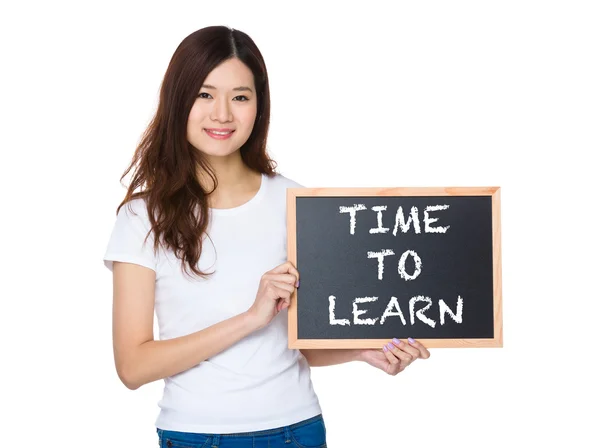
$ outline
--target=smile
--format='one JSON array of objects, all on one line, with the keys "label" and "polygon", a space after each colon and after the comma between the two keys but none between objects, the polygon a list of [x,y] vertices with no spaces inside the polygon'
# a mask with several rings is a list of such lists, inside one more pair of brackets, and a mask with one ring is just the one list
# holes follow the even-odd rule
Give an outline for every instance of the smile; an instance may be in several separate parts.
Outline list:
[{"label": "smile", "polygon": [[210,137],[221,140],[229,138],[235,131],[233,130],[227,130],[207,129],[205,128],[204,130]]}]

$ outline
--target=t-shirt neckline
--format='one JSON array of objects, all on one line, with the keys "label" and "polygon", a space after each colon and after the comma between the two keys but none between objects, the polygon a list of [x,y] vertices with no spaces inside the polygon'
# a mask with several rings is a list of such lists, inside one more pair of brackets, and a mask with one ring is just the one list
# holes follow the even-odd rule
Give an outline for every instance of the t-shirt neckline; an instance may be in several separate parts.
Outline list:
[{"label": "t-shirt neckline", "polygon": [[244,203],[236,207],[228,208],[224,209],[220,208],[209,208],[210,213],[214,215],[221,216],[228,216],[235,215],[252,207],[261,200],[265,193],[266,189],[267,179],[267,175],[261,172],[261,183],[258,191],[251,199]]}]

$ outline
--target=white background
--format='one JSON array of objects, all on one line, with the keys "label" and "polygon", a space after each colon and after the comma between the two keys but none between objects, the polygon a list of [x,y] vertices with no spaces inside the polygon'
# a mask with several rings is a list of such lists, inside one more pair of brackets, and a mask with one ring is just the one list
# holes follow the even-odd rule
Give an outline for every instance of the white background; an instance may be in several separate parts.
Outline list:
[{"label": "white background", "polygon": [[1,333],[2,355],[2,446],[125,447],[157,447],[154,423],[162,390],[161,380],[131,392],[120,383],[114,370],[111,334],[112,278],[101,261],[124,189],[118,182],[156,105],[159,84],[175,47],[191,32],[208,25],[228,25],[249,33],[261,50],[268,66],[272,95],[272,123],[268,148],[283,174],[307,186],[501,186],[504,328],[503,349],[432,349],[431,359],[417,362],[395,378],[362,363],[313,369],[313,382],[323,407],[330,447],[387,446],[435,447],[590,446],[597,443],[598,401],[597,336],[599,319],[597,162],[591,162],[600,148],[600,13],[597,1],[502,1],[342,2],[199,2],[21,2],[0,7],[1,93],[2,289]]}]

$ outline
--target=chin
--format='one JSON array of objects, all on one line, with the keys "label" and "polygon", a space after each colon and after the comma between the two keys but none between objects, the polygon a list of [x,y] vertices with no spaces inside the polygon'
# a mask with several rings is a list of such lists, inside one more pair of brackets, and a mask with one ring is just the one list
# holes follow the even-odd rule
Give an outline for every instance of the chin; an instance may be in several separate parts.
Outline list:
[{"label": "chin", "polygon": [[209,157],[219,157],[223,158],[226,157],[231,156],[239,152],[239,148],[231,150],[232,149],[222,150],[210,150],[212,149],[204,150],[200,150],[202,153]]}]

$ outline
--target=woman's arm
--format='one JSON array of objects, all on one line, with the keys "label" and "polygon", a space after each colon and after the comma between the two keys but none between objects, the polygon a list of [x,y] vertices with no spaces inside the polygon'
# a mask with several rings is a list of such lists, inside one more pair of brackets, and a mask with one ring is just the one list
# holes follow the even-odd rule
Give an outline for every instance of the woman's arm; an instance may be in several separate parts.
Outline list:
[{"label": "woman's arm", "polygon": [[335,365],[353,361],[363,361],[362,354],[364,350],[356,349],[300,349],[301,352],[307,360],[310,366],[314,367]]},{"label": "woman's arm", "polygon": [[180,337],[167,340],[154,340],[153,330],[155,273],[152,269],[129,263],[114,262],[113,273],[113,345],[116,369],[119,377],[126,387],[133,390],[147,383],[180,373],[219,353],[258,329],[257,322],[248,312],[238,315],[197,332]]}]

